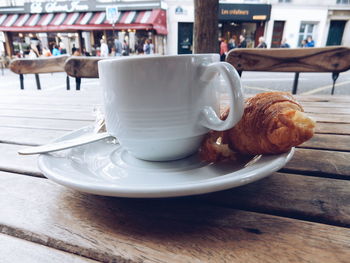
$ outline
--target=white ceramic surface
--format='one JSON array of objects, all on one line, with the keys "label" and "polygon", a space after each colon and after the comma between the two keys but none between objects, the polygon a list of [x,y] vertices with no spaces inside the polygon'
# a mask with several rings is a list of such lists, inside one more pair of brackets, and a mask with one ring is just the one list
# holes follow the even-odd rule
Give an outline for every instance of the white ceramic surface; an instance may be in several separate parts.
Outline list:
[{"label": "white ceramic surface", "polygon": [[[161,162],[152,162],[140,160],[133,157],[119,145],[104,141],[100,141],[91,144],[51,154],[40,155],[38,163],[41,170],[48,178],[64,186],[84,192],[101,195],[124,197],[139,197],[146,198],[184,196],[207,193],[231,188],[250,183],[262,178],[283,167],[293,155],[294,149],[287,153],[268,156],[258,156],[244,163],[237,162],[212,164],[200,161],[197,154],[177,161]],[[72,139],[91,133],[91,128],[84,128],[68,134],[57,141]]]},{"label": "white ceramic surface", "polygon": [[[241,82],[237,72],[229,63],[219,62],[219,54],[196,54],[194,55],[160,56],[142,56],[103,60],[98,62],[99,78],[103,91],[106,125],[108,133],[118,138],[122,146],[134,156],[146,160],[156,160],[160,161],[173,160],[185,157],[196,151],[208,129],[217,130],[225,130],[234,126],[240,119],[243,113],[243,99]],[[231,99],[229,105],[232,110],[225,121],[220,120],[217,115],[219,111],[219,75],[223,76],[226,83],[228,95]]]}]

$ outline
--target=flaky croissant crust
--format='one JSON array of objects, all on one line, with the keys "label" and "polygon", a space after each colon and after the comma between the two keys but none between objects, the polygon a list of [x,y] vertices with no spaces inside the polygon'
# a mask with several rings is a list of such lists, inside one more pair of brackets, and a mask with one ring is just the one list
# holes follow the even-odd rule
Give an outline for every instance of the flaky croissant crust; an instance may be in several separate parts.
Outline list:
[{"label": "flaky croissant crust", "polygon": [[[252,155],[261,154],[276,154],[286,152],[292,147],[296,146],[311,138],[314,132],[315,122],[304,114],[302,107],[290,93],[286,92],[270,92],[257,94],[253,97],[246,100],[244,113],[242,118],[233,128],[219,134],[213,131],[206,139],[207,141],[210,137],[217,136],[222,136],[222,144],[228,144],[230,149],[239,153]],[[222,116],[224,120],[228,114],[229,109],[227,109]],[[209,149],[213,158],[213,149]],[[208,151],[208,140],[205,145]],[[215,144],[215,149],[219,149]],[[215,151],[220,155],[220,151]],[[205,149],[201,150],[204,154]]]}]

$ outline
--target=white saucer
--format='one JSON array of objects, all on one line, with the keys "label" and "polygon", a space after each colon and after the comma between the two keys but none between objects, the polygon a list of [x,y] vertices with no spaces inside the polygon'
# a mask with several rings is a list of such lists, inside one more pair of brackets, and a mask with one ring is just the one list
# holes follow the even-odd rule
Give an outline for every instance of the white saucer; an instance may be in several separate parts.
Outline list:
[{"label": "white saucer", "polygon": [[[84,192],[101,195],[124,197],[139,197],[146,198],[183,196],[207,193],[231,188],[250,183],[262,178],[283,167],[293,156],[294,148],[285,154],[266,156],[257,156],[246,162],[228,162],[213,164],[200,161],[196,154],[184,159],[168,162],[150,162],[137,159],[131,156],[119,145],[106,140],[51,154],[44,154],[39,157],[39,167],[46,177],[64,186]],[[56,141],[76,138],[92,131],[92,127],[87,127],[68,134]]]}]

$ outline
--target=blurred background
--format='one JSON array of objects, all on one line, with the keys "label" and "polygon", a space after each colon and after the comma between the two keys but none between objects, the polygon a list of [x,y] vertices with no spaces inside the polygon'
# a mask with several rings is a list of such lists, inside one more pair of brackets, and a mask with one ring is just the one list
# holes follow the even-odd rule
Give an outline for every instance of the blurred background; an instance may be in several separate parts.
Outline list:
[{"label": "blurred background", "polygon": [[[48,56],[54,56],[63,54],[89,56],[110,56],[148,54],[172,55],[177,54],[191,54],[193,50],[194,0],[147,0],[143,1],[87,0],[58,1],[42,0],[31,1],[21,0],[0,0],[0,45],[1,65],[3,69],[7,67],[10,60],[14,58]],[[219,2],[218,19],[218,52],[224,53],[234,48],[277,48],[307,48],[339,45],[350,46],[350,0],[222,0]],[[281,74],[262,73],[258,76],[254,73],[255,79],[248,74],[243,74],[244,84],[254,92],[272,89],[280,89],[289,90],[294,76],[288,73]],[[316,81],[317,92],[327,92],[331,76],[320,74],[310,78]],[[306,81],[313,75],[301,73],[300,82],[300,90],[307,92],[316,88],[314,84],[311,88]],[[338,81],[340,93],[344,92],[341,87],[350,81],[349,73],[343,73]]]}]

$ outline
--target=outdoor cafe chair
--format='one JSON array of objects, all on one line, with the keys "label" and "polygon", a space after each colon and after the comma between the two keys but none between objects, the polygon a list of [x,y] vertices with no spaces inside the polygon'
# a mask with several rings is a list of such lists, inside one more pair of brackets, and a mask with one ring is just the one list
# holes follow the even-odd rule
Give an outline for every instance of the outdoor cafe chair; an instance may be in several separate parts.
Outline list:
[{"label": "outdoor cafe chair", "polygon": [[[19,74],[20,82],[20,88],[24,90],[24,74],[35,74],[37,89],[40,90],[41,86],[39,76],[39,74],[46,73],[65,72],[64,67],[66,60],[71,56],[67,55],[62,55],[60,56],[42,57],[30,59],[28,58],[21,58],[15,59],[11,61],[9,67],[12,72]],[[70,88],[70,82],[68,74],[66,80],[66,87],[68,91]],[[80,79],[76,79],[76,90],[80,90]]]},{"label": "outdoor cafe chair", "polygon": [[331,93],[333,96],[336,81],[340,73],[350,69],[350,48],[339,46],[336,47],[312,48],[300,48],[292,49],[282,48],[260,49],[246,48],[248,49],[234,49],[229,52],[226,58],[226,61],[235,67],[240,75],[245,71],[285,72],[295,72],[294,82],[292,91],[293,95],[297,93],[298,81],[300,72],[332,72],[333,85]]}]

